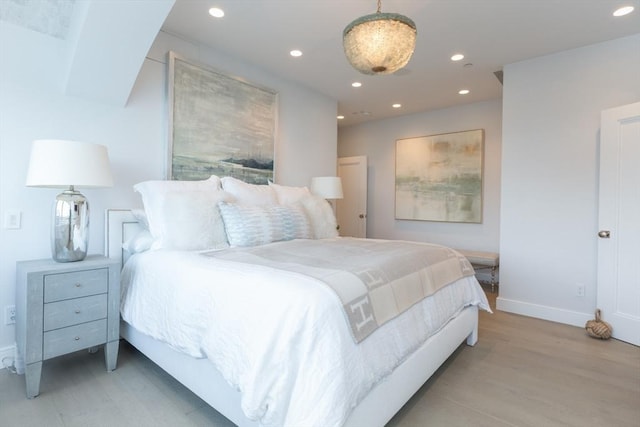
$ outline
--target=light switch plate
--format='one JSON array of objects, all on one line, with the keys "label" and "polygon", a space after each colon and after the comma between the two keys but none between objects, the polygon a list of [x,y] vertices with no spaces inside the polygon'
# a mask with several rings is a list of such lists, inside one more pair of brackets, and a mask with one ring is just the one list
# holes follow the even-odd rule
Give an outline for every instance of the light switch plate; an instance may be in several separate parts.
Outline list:
[{"label": "light switch plate", "polygon": [[21,229],[21,212],[17,210],[6,210],[4,218],[4,229]]}]

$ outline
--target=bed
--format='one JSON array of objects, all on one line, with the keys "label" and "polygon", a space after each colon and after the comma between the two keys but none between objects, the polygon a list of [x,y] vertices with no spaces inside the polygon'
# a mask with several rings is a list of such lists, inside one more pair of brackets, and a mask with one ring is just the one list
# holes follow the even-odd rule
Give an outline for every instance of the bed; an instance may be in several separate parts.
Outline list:
[{"label": "bed", "polygon": [[[166,216],[162,229],[155,228],[148,250],[132,249],[132,241],[150,229],[151,217],[143,218],[137,210],[106,210],[106,256],[119,260],[124,268],[121,337],[238,426],[294,426],[305,425],[384,426],[463,341],[472,347],[477,341],[478,308],[489,310],[488,303],[473,274],[464,275],[415,301],[404,294],[406,309],[384,316],[382,310],[374,313],[380,323],[358,336],[362,318],[350,319],[344,312],[340,291],[325,285],[335,276],[353,277],[358,272],[338,272],[315,258],[307,267],[289,260],[307,258],[307,253],[345,252],[340,256],[364,246],[369,254],[376,247],[402,249],[405,244],[371,239],[345,239],[333,235],[330,215],[316,221],[328,236],[310,226],[312,238],[306,239],[269,230],[266,240],[250,241],[266,227],[262,222],[255,229],[247,216],[261,211],[258,222],[263,221],[266,208],[272,221],[283,222],[279,206],[289,206],[301,197],[309,198],[305,188],[253,186],[227,179],[224,186],[215,179],[216,195],[224,187],[226,200],[213,205],[209,189],[198,188],[194,197],[179,184],[152,182],[135,188],[142,196],[146,215],[160,211]],[[194,218],[191,212],[216,205],[226,227],[225,244],[220,247],[207,243],[208,250],[185,250],[182,246],[191,228],[190,244],[202,236],[203,219]],[[464,299],[458,308],[434,309],[444,299],[453,300]],[[434,311],[442,314],[429,314],[437,324],[418,328],[416,320]],[[314,198],[310,213],[324,210],[323,202]],[[229,208],[240,209],[240,221],[233,223],[238,211],[229,216]],[[447,258],[457,258],[456,252],[446,247]],[[445,275],[442,269],[420,274]],[[173,331],[178,322],[187,330]],[[295,223],[295,218],[285,217],[284,223]],[[150,247],[162,239],[164,247]],[[381,293],[382,306],[389,294]],[[169,304],[158,299],[166,294]],[[150,325],[145,324],[147,319],[157,319]],[[250,312],[260,313],[256,321]],[[175,227],[181,232],[170,235]],[[352,300],[353,286],[348,293]]]}]

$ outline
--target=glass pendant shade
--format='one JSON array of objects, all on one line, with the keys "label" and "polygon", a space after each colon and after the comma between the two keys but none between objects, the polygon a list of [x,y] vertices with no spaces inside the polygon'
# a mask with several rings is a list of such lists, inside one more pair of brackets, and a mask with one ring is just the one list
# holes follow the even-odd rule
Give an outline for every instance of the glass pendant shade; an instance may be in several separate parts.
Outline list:
[{"label": "glass pendant shade", "polygon": [[378,12],[358,18],[349,24],[343,31],[343,45],[346,57],[354,68],[362,73],[370,75],[385,74],[390,74],[404,67],[410,60],[415,48],[417,30],[414,22],[406,16],[394,13],[380,13],[380,4],[378,4]]},{"label": "glass pendant shade", "polygon": [[65,188],[67,189],[58,195],[54,204],[51,234],[52,257],[55,261],[62,262],[80,261],[86,257],[89,237],[89,205],[87,199],[73,187],[96,188],[113,186],[113,182],[106,146],[73,141],[57,140],[35,140],[32,146],[26,185],[34,187]]}]

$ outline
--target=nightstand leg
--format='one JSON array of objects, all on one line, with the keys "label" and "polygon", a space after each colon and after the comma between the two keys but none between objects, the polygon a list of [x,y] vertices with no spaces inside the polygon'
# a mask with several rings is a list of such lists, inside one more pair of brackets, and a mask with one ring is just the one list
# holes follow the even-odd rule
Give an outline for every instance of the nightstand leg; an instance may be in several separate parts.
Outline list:
[{"label": "nightstand leg", "polygon": [[117,360],[119,344],[119,340],[106,343],[104,348],[105,352],[105,362],[107,371],[111,372],[116,369]]},{"label": "nightstand leg", "polygon": [[25,366],[25,370],[26,392],[27,398],[31,399],[39,395],[40,384],[42,368],[42,360]]}]

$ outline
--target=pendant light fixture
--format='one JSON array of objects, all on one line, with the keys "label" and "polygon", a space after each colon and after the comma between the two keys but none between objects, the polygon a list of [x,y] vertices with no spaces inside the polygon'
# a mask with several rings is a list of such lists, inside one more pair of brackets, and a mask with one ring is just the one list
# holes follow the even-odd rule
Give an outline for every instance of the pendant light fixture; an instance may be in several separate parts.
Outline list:
[{"label": "pendant light fixture", "polygon": [[381,0],[378,0],[376,13],[360,17],[349,24],[343,31],[343,45],[346,56],[353,67],[362,73],[371,75],[384,74],[390,74],[404,67],[409,61],[414,51],[417,33],[415,23],[406,16],[394,13],[381,13]]}]

